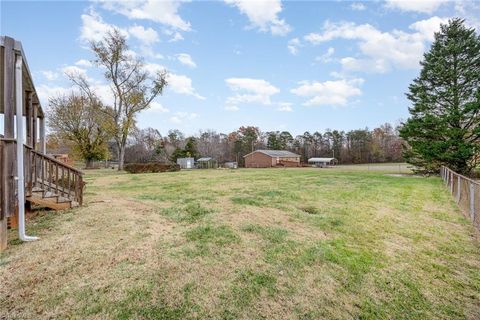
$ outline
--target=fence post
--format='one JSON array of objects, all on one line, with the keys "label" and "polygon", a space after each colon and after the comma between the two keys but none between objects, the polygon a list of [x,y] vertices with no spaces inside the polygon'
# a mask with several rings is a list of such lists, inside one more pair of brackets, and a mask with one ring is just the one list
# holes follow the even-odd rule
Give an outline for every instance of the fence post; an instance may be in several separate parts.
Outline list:
[{"label": "fence post", "polygon": [[451,177],[450,175],[450,183],[451,183],[450,187],[451,191],[450,189],[452,196],[454,193],[454,175],[452,171],[450,173]]},{"label": "fence post", "polygon": [[471,181],[469,185],[470,193],[470,215],[473,222],[475,219],[475,197],[474,199],[475,193],[475,188],[473,183]]},{"label": "fence post", "polygon": [[461,195],[461,178],[459,175],[457,178],[457,203],[461,202],[460,201]]}]

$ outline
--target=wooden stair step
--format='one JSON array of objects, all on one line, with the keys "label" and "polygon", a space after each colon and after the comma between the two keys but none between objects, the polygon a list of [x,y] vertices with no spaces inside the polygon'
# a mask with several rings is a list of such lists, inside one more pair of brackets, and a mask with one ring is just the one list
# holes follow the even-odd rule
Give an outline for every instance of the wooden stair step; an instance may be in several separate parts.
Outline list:
[{"label": "wooden stair step", "polygon": [[58,195],[54,198],[46,198],[36,195],[31,195],[33,196],[26,197],[26,200],[34,204],[46,207],[55,210],[63,210],[71,208],[71,201],[62,202],[58,202]]},{"label": "wooden stair step", "polygon": [[64,203],[68,202],[70,203],[73,201],[68,198],[60,196],[58,196],[57,201],[57,203]]},{"label": "wooden stair step", "polygon": [[43,192],[44,190],[44,189],[38,186],[34,186],[36,187],[32,187],[32,192]]}]

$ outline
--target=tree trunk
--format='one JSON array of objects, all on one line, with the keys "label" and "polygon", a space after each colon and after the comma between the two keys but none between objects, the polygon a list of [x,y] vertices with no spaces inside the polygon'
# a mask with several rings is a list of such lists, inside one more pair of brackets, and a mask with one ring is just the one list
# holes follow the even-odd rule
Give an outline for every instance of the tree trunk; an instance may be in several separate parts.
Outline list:
[{"label": "tree trunk", "polygon": [[119,171],[123,170],[124,166],[125,148],[125,146],[119,146],[119,157],[118,161],[119,161],[118,169]]},{"label": "tree trunk", "polygon": [[86,169],[93,169],[93,165],[94,163],[92,159],[89,159],[85,160],[85,163]]}]

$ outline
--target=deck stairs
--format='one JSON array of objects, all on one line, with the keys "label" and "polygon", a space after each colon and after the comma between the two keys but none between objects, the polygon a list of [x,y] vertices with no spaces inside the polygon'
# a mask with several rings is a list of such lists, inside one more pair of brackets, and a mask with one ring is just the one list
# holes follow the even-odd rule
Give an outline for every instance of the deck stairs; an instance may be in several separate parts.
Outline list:
[{"label": "deck stairs", "polygon": [[31,166],[25,169],[26,193],[26,201],[35,206],[45,207],[55,210],[63,210],[82,205],[83,199],[83,190],[85,184],[82,177],[83,173],[77,169],[46,155],[25,147],[25,160],[30,162]]}]

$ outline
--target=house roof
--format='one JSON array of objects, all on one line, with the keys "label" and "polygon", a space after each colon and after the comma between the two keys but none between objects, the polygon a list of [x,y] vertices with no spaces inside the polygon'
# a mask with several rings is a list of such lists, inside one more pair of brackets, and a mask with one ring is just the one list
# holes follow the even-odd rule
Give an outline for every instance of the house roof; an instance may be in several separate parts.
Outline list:
[{"label": "house roof", "polygon": [[333,160],[337,160],[334,158],[310,158],[309,157],[308,162],[329,162]]},{"label": "house roof", "polygon": [[212,158],[210,157],[203,157],[198,159],[197,158],[197,162],[206,162],[212,160]]},{"label": "house roof", "polygon": [[283,150],[256,150],[244,156],[245,157],[249,155],[254,153],[259,152],[271,157],[285,158],[286,157],[300,157],[300,155],[294,153],[289,151]]}]

